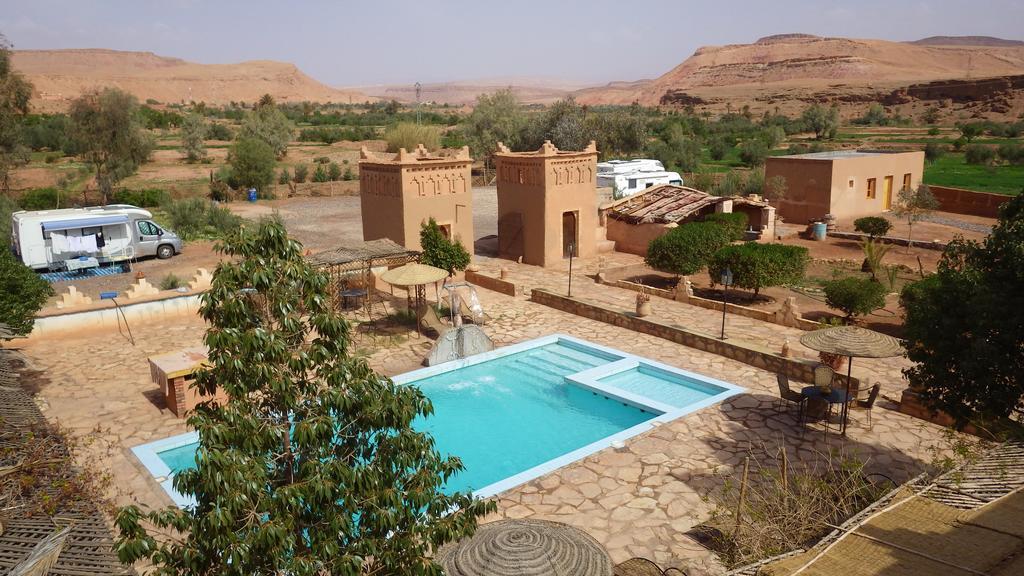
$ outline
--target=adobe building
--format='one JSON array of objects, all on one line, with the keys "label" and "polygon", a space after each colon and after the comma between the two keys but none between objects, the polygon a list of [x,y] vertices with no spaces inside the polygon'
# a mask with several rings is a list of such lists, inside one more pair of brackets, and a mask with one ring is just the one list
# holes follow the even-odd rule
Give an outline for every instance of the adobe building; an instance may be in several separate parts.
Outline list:
[{"label": "adobe building", "polygon": [[420,250],[420,232],[422,224],[432,217],[451,239],[459,239],[472,255],[474,240],[473,234],[471,160],[467,146],[449,155],[431,154],[420,144],[412,153],[402,149],[396,154],[371,152],[361,147],[359,165],[361,210],[364,241],[387,238],[411,250]]},{"label": "adobe building", "polygon": [[879,214],[891,208],[900,190],[919,186],[923,177],[924,151],[899,152],[877,151],[832,151],[788,156],[770,157],[766,160],[765,173],[766,182],[776,176],[784,176],[787,187],[785,196],[778,204],[779,215],[787,222],[802,224],[822,219],[828,213],[839,219],[849,219]]},{"label": "adobe building", "polygon": [[616,251],[646,256],[649,243],[677,226],[688,222],[699,221],[709,214],[739,212],[745,213],[748,218],[748,230],[745,238],[749,240],[770,241],[775,239],[775,208],[755,196],[741,197],[721,197],[688,187],[673,185],[661,185],[646,189],[636,194],[600,206],[599,218],[605,224],[607,239],[614,242]]},{"label": "adobe building", "polygon": [[560,151],[548,140],[538,150],[529,152],[512,152],[500,142],[494,156],[497,174],[498,224],[499,255],[533,265],[552,266],[573,254],[576,258],[596,255],[601,230],[598,226],[596,177],[597,149],[593,141],[582,151]]}]

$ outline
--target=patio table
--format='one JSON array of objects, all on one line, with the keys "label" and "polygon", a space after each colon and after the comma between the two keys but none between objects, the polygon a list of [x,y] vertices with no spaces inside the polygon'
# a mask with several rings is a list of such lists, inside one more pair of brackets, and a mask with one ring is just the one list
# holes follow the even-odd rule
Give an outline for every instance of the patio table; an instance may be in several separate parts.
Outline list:
[{"label": "patio table", "polygon": [[822,393],[821,389],[816,386],[808,386],[801,389],[801,395],[807,398],[807,402],[803,403],[801,407],[800,421],[805,422],[806,410],[805,406],[813,402],[822,402],[827,403],[827,409],[825,412],[824,419],[826,428],[825,432],[828,433],[829,421],[832,411],[832,407],[837,404],[844,405],[847,401],[847,396],[846,392],[838,388],[834,388],[828,395]]},{"label": "patio table", "polygon": [[98,267],[99,263],[97,259],[93,257],[80,257],[78,258],[70,259],[63,261],[67,271],[72,272],[80,271],[86,269]]}]

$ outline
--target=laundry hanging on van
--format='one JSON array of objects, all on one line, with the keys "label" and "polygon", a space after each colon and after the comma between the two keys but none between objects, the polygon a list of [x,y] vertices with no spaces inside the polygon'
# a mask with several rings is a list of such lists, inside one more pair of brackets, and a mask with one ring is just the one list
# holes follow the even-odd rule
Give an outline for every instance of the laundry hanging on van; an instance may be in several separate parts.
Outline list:
[{"label": "laundry hanging on van", "polygon": [[96,236],[95,233],[91,235],[83,236],[80,238],[81,246],[81,250],[87,252],[94,253],[98,251]]},{"label": "laundry hanging on van", "polygon": [[51,240],[51,253],[55,255],[70,251],[67,236],[55,232],[50,234]]},{"label": "laundry hanging on van", "polygon": [[67,236],[66,239],[68,243],[68,252],[78,252],[82,251],[82,244],[80,236]]}]

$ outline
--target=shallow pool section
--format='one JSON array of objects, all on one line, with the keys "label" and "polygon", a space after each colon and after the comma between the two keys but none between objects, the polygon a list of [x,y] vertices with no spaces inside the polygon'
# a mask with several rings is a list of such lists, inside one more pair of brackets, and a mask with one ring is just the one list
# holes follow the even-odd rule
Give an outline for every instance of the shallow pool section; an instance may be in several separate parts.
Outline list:
[{"label": "shallow pool section", "polygon": [[[491,352],[410,372],[393,379],[398,383],[418,386],[434,404],[434,415],[414,421],[414,428],[432,433],[439,453],[458,456],[466,469],[448,482],[445,492],[470,491],[481,497],[492,496],[650,429],[658,423],[667,422],[743,391],[738,386],[564,335],[555,335],[505,347]],[[198,437],[194,432],[137,447],[132,449],[179,506],[189,505],[189,500],[174,492],[170,480],[176,471],[193,466]]]}]

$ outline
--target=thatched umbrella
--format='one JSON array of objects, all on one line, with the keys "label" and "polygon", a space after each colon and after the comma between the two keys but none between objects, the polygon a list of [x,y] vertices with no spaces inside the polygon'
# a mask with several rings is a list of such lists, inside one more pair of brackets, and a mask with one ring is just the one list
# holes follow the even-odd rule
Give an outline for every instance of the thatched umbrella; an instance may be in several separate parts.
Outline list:
[{"label": "thatched umbrella", "polygon": [[604,548],[589,534],[562,523],[538,520],[502,520],[480,526],[473,537],[441,547],[436,558],[450,576],[612,576],[612,562]]},{"label": "thatched umbrella", "polygon": [[842,432],[845,436],[848,417],[848,404],[850,393],[850,379],[852,375],[852,361],[854,357],[869,358],[884,358],[902,355],[904,349],[899,340],[884,334],[856,326],[838,326],[806,333],[799,339],[803,345],[814,350],[848,357],[848,369],[846,389],[847,402],[843,404],[842,417]]},{"label": "thatched umbrella", "polygon": [[[415,288],[415,311],[419,315],[419,309],[425,302],[425,285],[434,284],[448,277],[448,272],[442,269],[427,265],[413,262],[387,271],[380,275],[381,280],[393,286],[404,287],[408,291],[410,287]],[[420,322],[417,318],[417,329],[420,330]]]}]

